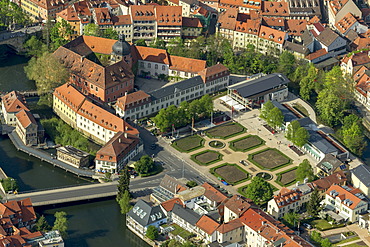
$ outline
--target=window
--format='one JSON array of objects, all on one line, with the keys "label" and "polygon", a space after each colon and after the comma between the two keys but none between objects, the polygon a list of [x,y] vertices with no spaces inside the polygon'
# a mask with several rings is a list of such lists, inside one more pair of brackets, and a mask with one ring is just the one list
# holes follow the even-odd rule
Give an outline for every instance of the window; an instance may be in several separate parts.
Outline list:
[{"label": "window", "polygon": [[165,71],[165,65],[162,65],[162,71]]},{"label": "window", "polygon": [[149,62],[148,64],[148,68],[151,68],[151,64]]},{"label": "window", "polygon": [[155,68],[156,69],[158,69],[158,65],[156,63]]}]

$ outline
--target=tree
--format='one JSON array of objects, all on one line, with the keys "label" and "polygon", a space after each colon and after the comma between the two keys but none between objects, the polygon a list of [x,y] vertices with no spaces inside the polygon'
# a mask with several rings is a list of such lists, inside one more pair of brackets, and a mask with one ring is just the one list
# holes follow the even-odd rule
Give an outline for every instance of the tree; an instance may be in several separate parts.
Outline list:
[{"label": "tree", "polygon": [[120,206],[121,212],[122,214],[126,214],[130,211],[131,207],[130,200],[130,194],[128,190],[126,190],[123,194],[118,200],[118,202]]},{"label": "tree", "polygon": [[295,134],[295,137],[293,142],[295,146],[301,147],[307,143],[308,141],[310,136],[308,131],[304,127],[300,127]]},{"label": "tree", "polygon": [[18,25],[22,25],[24,26],[31,22],[29,16],[23,12],[21,7],[14,3],[8,0],[1,0],[0,3],[0,27],[3,27],[9,30],[12,30],[16,24]]},{"label": "tree", "polygon": [[273,103],[271,101],[267,101],[267,102],[263,104],[261,109],[260,112],[260,118],[265,119],[263,120],[267,120],[269,113],[274,107]]},{"label": "tree", "polygon": [[158,238],[158,230],[155,226],[151,225],[147,228],[146,235],[149,239],[154,240]]},{"label": "tree", "polygon": [[287,128],[287,130],[285,136],[287,139],[288,140],[293,142],[293,141],[295,138],[296,133],[299,128],[301,128],[301,127],[300,123],[296,120],[295,120],[291,122],[290,122]]},{"label": "tree", "polygon": [[13,192],[18,190],[18,186],[17,182],[14,178],[8,177],[6,178],[1,180],[2,185],[4,189],[6,192],[13,191]]},{"label": "tree", "polygon": [[27,76],[30,80],[34,80],[36,84],[37,89],[40,94],[50,93],[53,89],[66,82],[69,76],[68,70],[50,53],[45,52],[40,58],[32,57],[27,66],[24,68]]},{"label": "tree", "polygon": [[83,34],[89,36],[94,36],[99,37],[101,36],[101,32],[98,25],[93,23],[90,23],[88,24],[84,27]]},{"label": "tree", "polygon": [[320,203],[322,199],[317,189],[315,189],[312,193],[309,201],[307,205],[307,210],[308,214],[312,215],[313,216],[317,216],[320,210]]},{"label": "tree", "polygon": [[128,167],[126,165],[122,171],[122,173],[119,177],[118,183],[117,188],[118,186],[117,200],[119,200],[123,195],[126,191],[129,191],[130,180],[130,176],[128,171]]},{"label": "tree", "polygon": [[252,200],[257,204],[262,204],[272,198],[273,192],[271,185],[262,178],[261,178],[257,176],[253,178],[251,182],[248,186],[245,192],[247,197]]},{"label": "tree", "polygon": [[163,39],[157,38],[156,37],[155,41],[154,41],[148,46],[155,48],[162,49],[166,49],[166,43]]},{"label": "tree", "polygon": [[347,103],[346,101],[341,99],[337,96],[329,89],[324,89],[319,93],[317,102],[316,103],[316,107],[318,111],[321,120],[327,125],[331,127],[332,127],[338,124],[343,117],[344,113],[344,110],[347,109]]},{"label": "tree", "polygon": [[267,119],[267,123],[272,127],[276,129],[278,127],[282,126],[284,122],[284,116],[282,112],[279,108],[275,107],[269,112]]},{"label": "tree", "polygon": [[142,174],[146,174],[153,170],[154,168],[154,163],[153,159],[148,156],[149,155],[145,155],[141,157],[140,160],[135,163],[135,168],[138,173]]},{"label": "tree", "polygon": [[30,56],[38,57],[42,56],[43,53],[47,51],[47,46],[39,39],[35,36],[31,36],[31,38],[27,40],[24,44],[24,47],[26,50],[27,55]]},{"label": "tree", "polygon": [[297,168],[296,173],[296,180],[299,181],[303,182],[305,178],[307,178],[309,183],[310,182],[313,181],[315,178],[313,169],[310,163],[307,159],[304,159],[302,163],[301,162]]},{"label": "tree", "polygon": [[188,181],[186,184],[187,187],[192,188],[198,185],[197,182],[193,181]]},{"label": "tree", "polygon": [[299,218],[299,214],[298,214],[294,212],[287,212],[289,213],[285,213],[283,217],[284,220],[291,228],[296,226],[297,225],[298,225]]},{"label": "tree", "polygon": [[112,28],[108,28],[104,30],[101,33],[101,37],[105,38],[110,39],[118,40],[119,36],[118,32]]},{"label": "tree", "polygon": [[293,54],[287,51],[283,51],[279,57],[279,63],[277,71],[286,75],[289,77],[292,75],[295,69],[295,66],[296,60]]},{"label": "tree", "polygon": [[340,131],[340,134],[346,147],[350,149],[350,151],[360,156],[361,156],[363,151],[365,148],[367,144],[365,138],[362,125],[359,118],[356,115],[352,114],[350,115],[345,117],[343,125]]},{"label": "tree", "polygon": [[137,46],[145,46],[146,48],[147,45],[145,40],[144,39],[140,39],[136,41],[135,44]]},{"label": "tree", "polygon": [[63,45],[67,43],[71,40],[71,36],[73,33],[73,31],[72,26],[65,20],[63,19],[59,22],[58,22],[51,28],[50,33],[50,37],[51,41],[53,44],[52,48],[54,50]]},{"label": "tree", "polygon": [[321,238],[321,233],[320,233],[316,231],[312,231],[310,236],[311,240],[317,243],[321,243],[322,237]]},{"label": "tree", "polygon": [[328,238],[323,238],[321,241],[321,247],[329,247],[333,246],[333,245]]},{"label": "tree", "polygon": [[50,230],[51,228],[51,227],[46,220],[46,218],[42,215],[38,220],[36,224],[35,225],[35,229],[36,231],[40,231],[45,232]]},{"label": "tree", "polygon": [[63,211],[59,211],[55,213],[54,216],[56,218],[54,223],[53,230],[58,230],[63,238],[67,237],[68,222],[67,217],[67,213]]}]

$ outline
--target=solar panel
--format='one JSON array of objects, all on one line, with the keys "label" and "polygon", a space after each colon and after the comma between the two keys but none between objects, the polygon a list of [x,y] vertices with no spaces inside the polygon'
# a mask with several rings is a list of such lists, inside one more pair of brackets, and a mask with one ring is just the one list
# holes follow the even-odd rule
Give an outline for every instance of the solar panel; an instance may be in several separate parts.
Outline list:
[{"label": "solar panel", "polygon": [[345,170],[347,168],[346,165],[340,165],[340,169],[343,170]]}]

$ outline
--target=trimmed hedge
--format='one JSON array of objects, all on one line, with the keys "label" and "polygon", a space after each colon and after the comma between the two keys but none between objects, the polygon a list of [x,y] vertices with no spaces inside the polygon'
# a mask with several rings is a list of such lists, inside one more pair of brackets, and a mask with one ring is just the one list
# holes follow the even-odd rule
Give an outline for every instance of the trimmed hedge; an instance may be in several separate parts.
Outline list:
[{"label": "trimmed hedge", "polygon": [[[190,156],[191,160],[192,160],[196,163],[203,166],[207,166],[218,162],[222,160],[223,155],[220,153],[216,151],[212,150],[204,150],[204,151],[194,154]],[[211,162],[204,163],[196,159],[196,157],[202,154],[210,152],[218,154],[218,159],[210,161]]]},{"label": "trimmed hedge", "polygon": [[[275,148],[268,148],[261,150],[254,153],[248,155],[248,160],[252,163],[258,167],[263,170],[274,171],[282,168],[283,167],[287,166],[291,164],[292,164],[292,159],[291,159],[287,156]],[[254,160],[253,159],[255,155],[268,151],[268,150],[272,150],[276,151],[279,154],[289,160],[285,163],[280,165],[273,168],[269,168],[264,166],[261,164],[260,164]]]},{"label": "trimmed hedge", "polygon": [[[233,186],[244,182],[249,180],[251,177],[251,176],[247,171],[240,167],[236,164],[225,163],[220,165],[219,165],[210,169],[210,173],[217,177],[223,179],[221,180],[225,180],[228,184],[233,185]],[[220,168],[225,166],[234,166],[238,168],[239,170],[247,175],[247,178],[243,179],[240,180],[235,182],[231,182],[224,178],[214,170],[218,170],[216,169]]]},{"label": "trimmed hedge", "polygon": [[274,181],[278,184],[283,187],[292,185],[293,184],[296,182],[296,179],[295,179],[291,182],[287,184],[284,184],[280,181],[282,177],[282,175],[293,170],[296,170],[297,168],[298,167],[295,167],[291,168],[282,172],[276,174],[277,176],[276,180]]},{"label": "trimmed hedge", "polygon": [[158,164],[155,163],[155,165],[154,170],[146,174],[140,174],[140,177],[147,177],[152,176],[158,174],[163,171],[163,169],[162,165]]},{"label": "trimmed hedge", "polygon": [[[198,135],[194,135],[192,136],[188,136],[180,139],[173,142],[171,146],[175,148],[177,150],[184,153],[188,153],[194,151],[203,147],[204,147],[205,140],[201,137]],[[187,139],[185,138],[192,139],[198,139],[200,143],[196,146],[192,148],[188,149],[184,149],[178,146],[177,143],[182,140]]]},{"label": "trimmed hedge", "polygon": [[[206,136],[210,138],[217,139],[224,139],[222,140],[228,139],[232,137],[236,136],[242,133],[246,132],[247,129],[243,126],[240,124],[236,122],[231,122],[224,124],[213,127],[205,131]],[[224,126],[228,126],[229,125],[234,125],[239,126],[242,130],[231,134],[226,136],[218,136],[210,134],[209,131],[219,128],[226,127]]]},{"label": "trimmed hedge", "polygon": [[[250,150],[252,150],[264,145],[265,143],[265,141],[261,138],[255,135],[248,135],[237,139],[230,142],[229,141],[229,146],[233,151],[237,151],[246,152]],[[260,140],[261,142],[261,143],[250,147],[245,149],[241,149],[234,147],[234,143],[252,137],[254,137]]]}]

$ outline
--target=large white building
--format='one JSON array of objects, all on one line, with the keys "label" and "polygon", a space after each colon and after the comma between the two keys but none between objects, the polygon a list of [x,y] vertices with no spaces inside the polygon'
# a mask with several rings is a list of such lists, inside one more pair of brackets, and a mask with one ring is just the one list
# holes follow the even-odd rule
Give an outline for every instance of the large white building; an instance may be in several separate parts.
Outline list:
[{"label": "large white building", "polygon": [[16,114],[22,110],[29,111],[28,107],[26,106],[26,102],[23,96],[18,93],[19,92],[13,91],[2,97],[2,101],[1,105],[2,109],[2,113],[5,120],[5,123],[9,125],[16,126],[17,121],[16,118]]}]

